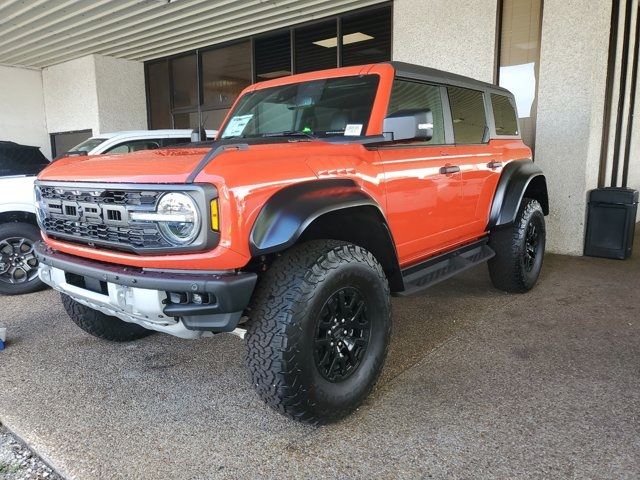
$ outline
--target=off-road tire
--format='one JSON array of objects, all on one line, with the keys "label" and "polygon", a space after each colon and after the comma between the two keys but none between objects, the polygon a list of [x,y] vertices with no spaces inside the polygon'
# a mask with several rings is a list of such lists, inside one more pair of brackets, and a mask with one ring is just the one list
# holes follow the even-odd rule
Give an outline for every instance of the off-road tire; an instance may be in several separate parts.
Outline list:
[{"label": "off-road tire", "polygon": [[[391,320],[389,286],[382,268],[373,255],[361,247],[339,241],[320,240],[307,242],[294,247],[279,257],[261,277],[252,301],[245,339],[247,348],[246,360],[253,384],[258,394],[270,407],[296,420],[312,424],[323,424],[337,421],[355,410],[369,394],[377,380],[385,360],[391,332]],[[317,330],[322,323],[320,315],[340,291],[351,291],[361,294],[365,320],[370,324],[367,348],[362,351],[360,362],[348,377],[336,382],[325,377],[316,361]]]},{"label": "off-road tire", "polygon": [[66,311],[75,324],[87,333],[98,338],[115,342],[124,342],[136,340],[146,337],[154,332],[134,323],[125,322],[115,317],[104,314],[77,302],[67,295],[61,294],[62,303]]},{"label": "off-road tire", "polygon": [[[493,284],[496,288],[512,293],[524,293],[533,288],[539,276],[542,266],[545,247],[546,233],[544,214],[541,205],[537,200],[524,197],[513,225],[491,232],[489,244],[496,254],[488,263],[490,276]],[[539,237],[535,249],[535,257],[529,270],[526,262],[531,262],[531,257],[527,258],[527,236],[533,226]]]},{"label": "off-road tire", "polygon": [[[8,223],[0,224],[0,243],[7,239],[18,238],[27,240],[31,246],[41,239],[40,231],[37,226],[24,222],[10,222]],[[44,289],[46,286],[37,275],[31,280],[21,283],[10,283],[7,281],[0,280],[0,294],[5,295],[18,295],[35,292]],[[31,273],[37,271],[37,262],[32,253],[29,253]]]}]

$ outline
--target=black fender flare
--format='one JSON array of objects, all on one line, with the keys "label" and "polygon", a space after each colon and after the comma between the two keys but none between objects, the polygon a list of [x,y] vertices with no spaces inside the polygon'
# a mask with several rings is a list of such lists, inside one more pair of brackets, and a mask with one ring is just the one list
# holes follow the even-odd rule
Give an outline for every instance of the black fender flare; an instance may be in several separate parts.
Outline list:
[{"label": "black fender flare", "polygon": [[533,181],[541,182],[541,188],[540,192],[543,211],[546,216],[549,212],[549,209],[546,179],[541,169],[530,159],[516,160],[508,163],[503,170],[495,192],[489,218],[488,230],[498,227],[506,226],[511,224],[515,221],[518,210],[525,193]]},{"label": "black fender flare", "polygon": [[297,183],[283,188],[270,197],[260,212],[252,228],[249,241],[251,253],[255,256],[278,252],[290,247],[296,243],[305,230],[314,220],[327,213],[347,208],[363,206],[372,206],[379,210],[384,219],[381,208],[371,197],[360,189],[352,179],[322,179]]}]

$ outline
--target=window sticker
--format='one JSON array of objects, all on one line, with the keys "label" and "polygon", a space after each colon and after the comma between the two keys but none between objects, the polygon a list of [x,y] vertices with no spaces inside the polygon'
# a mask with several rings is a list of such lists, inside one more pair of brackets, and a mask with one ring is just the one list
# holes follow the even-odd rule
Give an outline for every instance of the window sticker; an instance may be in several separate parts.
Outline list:
[{"label": "window sticker", "polygon": [[225,130],[224,137],[229,137],[238,136],[242,134],[245,128],[254,115],[252,114],[245,115],[237,116],[232,117],[227,126]]},{"label": "window sticker", "polygon": [[344,136],[360,136],[361,134],[363,125],[361,124],[347,124],[344,131]]}]

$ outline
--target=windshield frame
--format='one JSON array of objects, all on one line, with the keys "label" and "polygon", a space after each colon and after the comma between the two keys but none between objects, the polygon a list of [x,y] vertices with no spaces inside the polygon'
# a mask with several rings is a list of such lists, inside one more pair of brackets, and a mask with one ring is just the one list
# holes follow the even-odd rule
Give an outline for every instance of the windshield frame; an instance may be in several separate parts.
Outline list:
[{"label": "windshield frame", "polygon": [[[268,138],[290,138],[294,137],[299,140],[315,140],[356,139],[365,137],[370,130],[380,95],[380,91],[383,86],[383,76],[377,72],[345,72],[345,75],[330,75],[314,78],[301,78],[296,81],[286,82],[274,85],[272,81],[263,82],[267,85],[255,84],[250,86],[237,98],[218,131],[216,140],[234,140]],[[234,117],[241,116],[240,109],[248,97],[270,90],[282,89],[307,83],[312,83],[320,81],[330,81],[353,78],[357,79],[363,77],[375,77],[372,94],[366,120],[359,135],[345,135],[343,130],[341,133],[330,134],[331,130],[322,131],[288,131],[237,136],[223,136]],[[308,77],[308,73],[303,76]]]}]

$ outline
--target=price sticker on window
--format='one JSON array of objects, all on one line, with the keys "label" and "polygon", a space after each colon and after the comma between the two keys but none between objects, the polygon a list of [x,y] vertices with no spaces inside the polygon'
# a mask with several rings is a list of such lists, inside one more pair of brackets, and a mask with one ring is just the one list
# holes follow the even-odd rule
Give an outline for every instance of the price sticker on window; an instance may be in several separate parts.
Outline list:
[{"label": "price sticker on window", "polygon": [[360,136],[361,134],[363,125],[361,124],[347,124],[344,131],[344,135],[347,136]]},{"label": "price sticker on window", "polygon": [[248,114],[246,115],[236,116],[232,117],[225,129],[224,137],[229,137],[240,136],[253,116],[253,114]]}]

